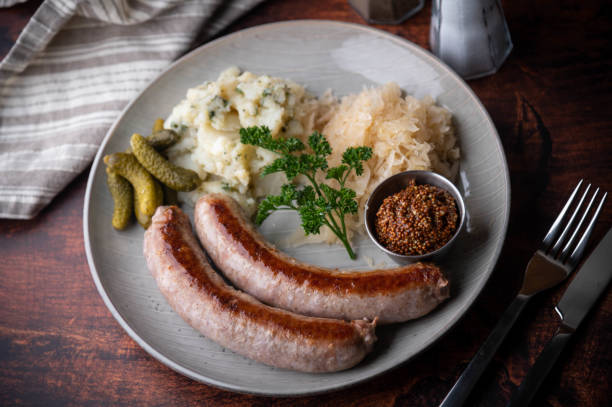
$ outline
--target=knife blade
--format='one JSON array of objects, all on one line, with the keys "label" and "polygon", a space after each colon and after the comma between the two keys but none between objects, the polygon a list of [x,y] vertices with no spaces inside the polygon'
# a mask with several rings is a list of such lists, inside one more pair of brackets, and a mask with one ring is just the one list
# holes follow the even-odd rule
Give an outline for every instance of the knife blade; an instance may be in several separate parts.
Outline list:
[{"label": "knife blade", "polygon": [[561,325],[553,337],[547,344],[517,390],[513,395],[507,407],[527,406],[550,371],[564,347],[589,311],[606,288],[612,278],[612,228],[611,228],[582,266],[555,308],[562,321]]},{"label": "knife blade", "polygon": [[576,276],[570,284],[555,309],[563,322],[567,327],[576,330],[599,296],[605,289],[612,278],[612,228],[607,233],[594,251],[585,262]]}]

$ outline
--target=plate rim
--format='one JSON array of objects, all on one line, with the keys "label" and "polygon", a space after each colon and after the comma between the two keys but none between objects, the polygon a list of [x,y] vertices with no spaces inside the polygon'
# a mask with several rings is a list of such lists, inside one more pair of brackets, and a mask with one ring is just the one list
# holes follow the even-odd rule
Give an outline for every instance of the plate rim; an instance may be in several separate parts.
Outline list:
[{"label": "plate rim", "polygon": [[[507,236],[511,201],[511,187],[509,171],[506,157],[498,131],[488,112],[478,97],[462,78],[447,65],[427,50],[403,37],[366,25],[341,21],[318,19],[301,19],[297,20],[272,22],[242,29],[207,42],[183,55],[164,69],[153,79],[126,105],[107,132],[99,147],[90,169],[84,198],[83,217],[84,242],[87,261],[95,286],[105,305],[118,323],[134,341],[152,357],[174,371],[201,383],[222,389],[240,393],[276,397],[309,396],[341,390],[372,379],[399,367],[427,350],[461,321],[481,293],[496,267]],[[495,248],[490,267],[485,276],[460,309],[457,318],[450,321],[428,340],[420,351],[393,365],[385,366],[371,374],[345,383],[336,383],[327,386],[324,380],[318,388],[297,392],[272,392],[241,385],[234,384],[208,377],[182,365],[153,347],[132,328],[110,299],[100,278],[90,243],[90,205],[95,174],[101,160],[102,153],[126,113],[139,101],[143,94],[163,77],[180,65],[222,42],[258,31],[271,29],[281,26],[296,26],[313,24],[341,26],[379,36],[409,49],[430,63],[442,68],[467,94],[494,132],[496,147],[502,159],[507,190],[505,198],[505,216],[501,225],[500,244]]]}]

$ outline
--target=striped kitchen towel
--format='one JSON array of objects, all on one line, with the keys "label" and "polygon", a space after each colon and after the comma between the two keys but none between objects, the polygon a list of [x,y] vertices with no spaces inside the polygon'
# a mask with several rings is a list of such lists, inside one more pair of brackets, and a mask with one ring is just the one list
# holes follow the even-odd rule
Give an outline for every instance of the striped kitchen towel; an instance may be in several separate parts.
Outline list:
[{"label": "striped kitchen towel", "polygon": [[[105,134],[127,103],[172,61],[187,51],[195,40],[210,38],[262,0],[45,0],[28,23],[12,49],[0,64],[0,218],[28,219],[33,217],[91,162]],[[1,5],[14,4],[20,0],[6,0]]]}]

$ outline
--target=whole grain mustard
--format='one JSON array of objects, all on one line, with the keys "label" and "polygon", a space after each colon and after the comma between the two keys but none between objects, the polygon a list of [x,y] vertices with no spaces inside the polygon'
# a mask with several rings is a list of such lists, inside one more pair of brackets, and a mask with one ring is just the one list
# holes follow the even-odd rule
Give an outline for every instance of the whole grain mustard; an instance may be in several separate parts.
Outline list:
[{"label": "whole grain mustard", "polygon": [[408,186],[401,191],[385,198],[377,212],[375,225],[377,238],[382,245],[393,252],[404,255],[420,255],[429,253],[438,249],[448,242],[456,231],[458,218],[458,212],[455,200],[447,191],[432,185],[417,185],[415,180],[411,180]]}]

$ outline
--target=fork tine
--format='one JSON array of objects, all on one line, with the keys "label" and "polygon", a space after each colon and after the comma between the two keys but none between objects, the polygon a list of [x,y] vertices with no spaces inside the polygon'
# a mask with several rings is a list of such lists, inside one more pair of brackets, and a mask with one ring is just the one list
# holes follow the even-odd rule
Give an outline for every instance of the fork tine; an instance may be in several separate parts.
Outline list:
[{"label": "fork tine", "polygon": [[591,209],[592,206],[599,193],[600,188],[597,188],[583,213],[581,218],[564,248],[559,256],[559,261],[564,262],[568,254],[569,254],[574,241],[584,222]]},{"label": "fork tine", "polygon": [[569,259],[568,264],[573,268],[579,263],[584,253],[587,244],[595,225],[596,221],[600,214],[600,212],[607,197],[608,193],[606,192],[603,196],[601,200],[593,217],[589,223],[585,232],[574,250],[571,255]]},{"label": "fork tine", "polygon": [[554,258],[556,257],[565,240],[567,235],[570,231],[574,222],[576,217],[580,211],[586,197],[591,187],[590,183],[586,188],[574,210],[563,231],[561,235],[557,240],[552,248],[549,253],[550,256]]},{"label": "fork tine", "polygon": [[544,238],[542,243],[541,248],[544,252],[548,251],[553,242],[553,241],[559,230],[562,222],[574,199],[583,182],[582,178],[578,184],[573,191],[570,197],[566,203],[551,227]]},{"label": "fork tine", "polygon": [[590,183],[586,188],[569,219],[564,228],[563,231],[557,240],[548,254],[553,258],[557,257],[557,255],[563,244],[567,236],[571,229],[576,217],[580,211],[586,197],[591,187]]}]

